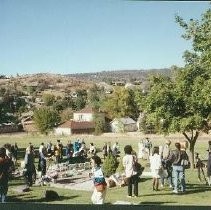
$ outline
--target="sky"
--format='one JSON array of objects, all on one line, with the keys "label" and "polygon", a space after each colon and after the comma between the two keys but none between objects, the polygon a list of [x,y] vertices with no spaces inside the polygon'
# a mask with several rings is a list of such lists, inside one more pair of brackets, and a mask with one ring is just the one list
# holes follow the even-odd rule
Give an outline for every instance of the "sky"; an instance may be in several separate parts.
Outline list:
[{"label": "sky", "polygon": [[7,75],[42,73],[69,74],[119,70],[142,69],[152,69],[167,68],[173,65],[181,66],[185,65],[182,56],[184,51],[191,48],[191,43],[181,38],[183,31],[175,21],[175,13],[187,20],[192,19],[200,19],[202,13],[209,7],[209,2],[193,1],[186,2],[180,1],[137,1],[115,0],[0,0],[0,74]]}]

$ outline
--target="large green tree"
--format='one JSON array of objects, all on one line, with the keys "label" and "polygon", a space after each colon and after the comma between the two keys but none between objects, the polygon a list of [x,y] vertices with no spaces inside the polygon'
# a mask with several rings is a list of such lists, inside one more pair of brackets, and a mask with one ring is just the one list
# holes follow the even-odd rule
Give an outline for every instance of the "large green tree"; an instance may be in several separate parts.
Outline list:
[{"label": "large green tree", "polygon": [[171,132],[181,132],[188,141],[190,145],[192,167],[194,162],[194,147],[200,133],[203,132],[207,132],[210,130],[211,112],[211,96],[210,92],[211,86],[211,12],[209,8],[202,16],[201,20],[190,20],[189,22],[185,22],[181,17],[176,16],[176,20],[185,31],[183,38],[192,41],[192,50],[184,53],[185,64],[184,68],[178,69],[172,79],[161,76],[154,76],[151,80],[151,85],[150,92],[146,100],[145,109],[147,113],[147,119],[155,124],[160,132],[168,133]]},{"label": "large green tree", "polygon": [[139,111],[138,110],[137,104],[136,104],[134,99],[135,99],[134,91],[129,89],[126,89],[122,87],[117,87],[119,88],[115,88],[114,92],[109,96],[105,99],[103,107],[104,111],[106,111],[111,118],[117,118],[124,117],[128,116],[134,118],[132,119],[136,119],[138,116]]},{"label": "large green tree", "polygon": [[37,127],[41,133],[48,134],[49,131],[53,129],[53,127],[60,122],[60,118],[58,112],[53,109],[49,107],[43,107],[38,109],[37,108],[34,112],[34,116],[33,114],[34,121]]}]

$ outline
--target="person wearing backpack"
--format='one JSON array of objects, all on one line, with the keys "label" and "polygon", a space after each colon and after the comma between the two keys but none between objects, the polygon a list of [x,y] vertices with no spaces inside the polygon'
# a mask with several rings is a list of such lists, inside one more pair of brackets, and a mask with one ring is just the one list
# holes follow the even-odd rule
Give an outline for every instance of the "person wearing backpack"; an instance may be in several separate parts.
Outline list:
[{"label": "person wearing backpack", "polygon": [[[180,191],[179,190],[183,193],[185,193],[186,189],[185,174],[185,166],[181,163],[185,161],[184,160],[188,161],[189,159],[187,154],[185,150],[181,150],[181,144],[178,142],[176,142],[175,145],[176,149],[172,151],[168,159],[172,164],[173,170],[173,178],[174,188],[173,193],[177,193],[176,194]],[[178,181],[179,179],[179,183]]]}]

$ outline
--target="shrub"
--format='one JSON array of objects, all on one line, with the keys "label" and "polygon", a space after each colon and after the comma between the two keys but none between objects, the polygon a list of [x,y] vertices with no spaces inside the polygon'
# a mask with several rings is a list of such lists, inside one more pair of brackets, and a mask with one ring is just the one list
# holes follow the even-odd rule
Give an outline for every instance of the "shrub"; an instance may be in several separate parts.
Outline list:
[{"label": "shrub", "polygon": [[109,155],[109,157],[108,155],[104,161],[103,166],[102,165],[103,171],[105,176],[108,177],[115,173],[118,166],[118,162],[116,158],[112,155]]}]

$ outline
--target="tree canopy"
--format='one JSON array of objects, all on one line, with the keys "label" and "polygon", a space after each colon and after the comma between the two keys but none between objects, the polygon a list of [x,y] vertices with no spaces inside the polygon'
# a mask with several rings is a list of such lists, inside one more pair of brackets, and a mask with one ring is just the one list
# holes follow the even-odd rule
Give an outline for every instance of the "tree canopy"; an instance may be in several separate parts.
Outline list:
[{"label": "tree canopy", "polygon": [[192,156],[192,164],[194,159],[194,147],[198,137],[201,132],[207,132],[210,130],[211,112],[211,95],[210,93],[211,85],[211,12],[209,8],[202,16],[201,21],[192,19],[188,22],[186,22],[180,17],[176,15],[176,22],[186,31],[182,37],[192,41],[192,50],[184,53],[185,64],[184,68],[176,69],[174,77],[170,78],[162,76],[153,76],[150,81],[150,91],[146,99],[146,102],[144,106],[147,113],[147,120],[152,122],[156,125],[158,130],[163,133],[176,132],[181,132],[190,143],[190,149]]},{"label": "tree canopy", "polygon": [[34,116],[33,114],[34,121],[37,127],[41,133],[45,133],[46,134],[55,127],[55,125],[59,123],[60,122],[60,118],[57,112],[53,109],[49,107],[44,107],[37,109],[34,112]]}]

